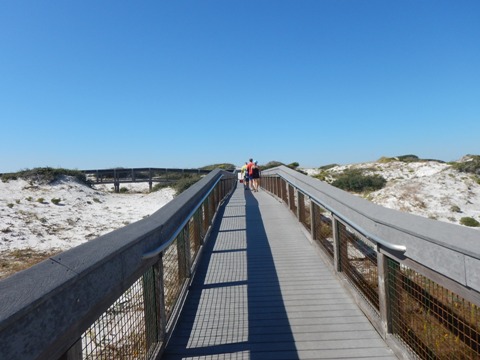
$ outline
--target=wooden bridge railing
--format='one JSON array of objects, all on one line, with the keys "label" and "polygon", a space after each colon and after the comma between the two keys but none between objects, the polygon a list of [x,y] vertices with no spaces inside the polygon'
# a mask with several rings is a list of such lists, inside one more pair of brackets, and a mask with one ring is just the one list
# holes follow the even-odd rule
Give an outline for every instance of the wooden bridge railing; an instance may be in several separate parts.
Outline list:
[{"label": "wooden bridge railing", "polygon": [[442,359],[479,359],[480,353],[480,231],[392,210],[379,206],[285,167],[283,166],[262,172],[262,187],[283,201],[304,226],[332,269],[350,290],[364,312],[393,349],[403,358]]},{"label": "wooden bridge railing", "polygon": [[170,334],[190,280],[217,211],[222,201],[234,188],[238,179],[234,174],[215,169],[158,211],[147,218],[83,244],[5,279],[0,281],[0,359],[62,359],[66,360],[89,359],[155,359],[162,351],[164,345]]}]

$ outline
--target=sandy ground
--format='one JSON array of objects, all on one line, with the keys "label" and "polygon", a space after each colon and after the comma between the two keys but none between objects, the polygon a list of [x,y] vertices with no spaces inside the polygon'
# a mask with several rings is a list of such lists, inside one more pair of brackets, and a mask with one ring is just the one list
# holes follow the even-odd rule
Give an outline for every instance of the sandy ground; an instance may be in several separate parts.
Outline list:
[{"label": "sandy ground", "polygon": [[[373,162],[333,167],[327,171],[333,173],[341,172],[348,168],[356,168],[365,169],[367,174],[377,174],[383,176],[388,182],[383,189],[363,195],[369,200],[385,207],[459,225],[461,217],[471,217],[480,222],[480,185],[476,181],[473,175],[457,171],[450,165],[433,161],[405,163],[405,162],[396,161],[387,163]],[[303,170],[312,175],[319,173],[319,169],[309,169]]]},{"label": "sandy ground", "polygon": [[[23,180],[0,182],[0,252],[11,251],[21,249],[33,249],[41,251],[65,250],[148,216],[159,209],[174,197],[174,190],[170,188],[163,189],[157,192],[148,193],[148,183],[142,183],[121,185],[130,189],[127,193],[116,194],[112,192],[111,185],[103,185],[92,188],[77,182],[73,178],[65,177],[61,180],[51,185],[34,183]],[[61,199],[57,205],[53,199]]]}]

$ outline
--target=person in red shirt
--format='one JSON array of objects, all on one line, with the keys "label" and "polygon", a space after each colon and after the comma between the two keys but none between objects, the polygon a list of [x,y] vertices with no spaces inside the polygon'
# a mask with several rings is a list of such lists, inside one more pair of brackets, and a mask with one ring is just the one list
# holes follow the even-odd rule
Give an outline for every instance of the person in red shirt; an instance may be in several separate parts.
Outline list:
[{"label": "person in red shirt", "polygon": [[258,191],[260,184],[260,169],[257,161],[254,161],[254,163],[251,168],[252,172],[251,179],[251,187],[253,191],[258,192]]}]

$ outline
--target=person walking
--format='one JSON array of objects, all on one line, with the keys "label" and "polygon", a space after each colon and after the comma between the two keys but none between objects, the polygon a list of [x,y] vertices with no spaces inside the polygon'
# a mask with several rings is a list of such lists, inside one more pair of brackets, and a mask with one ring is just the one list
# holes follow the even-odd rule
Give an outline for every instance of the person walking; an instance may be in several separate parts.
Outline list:
[{"label": "person walking", "polygon": [[245,190],[249,190],[249,181],[248,166],[247,168],[248,162],[245,162],[241,169],[242,179],[243,177],[244,188]]},{"label": "person walking", "polygon": [[251,168],[252,172],[251,179],[252,183],[252,187],[253,191],[258,192],[259,187],[260,183],[260,169],[257,161],[254,161],[254,162]]}]

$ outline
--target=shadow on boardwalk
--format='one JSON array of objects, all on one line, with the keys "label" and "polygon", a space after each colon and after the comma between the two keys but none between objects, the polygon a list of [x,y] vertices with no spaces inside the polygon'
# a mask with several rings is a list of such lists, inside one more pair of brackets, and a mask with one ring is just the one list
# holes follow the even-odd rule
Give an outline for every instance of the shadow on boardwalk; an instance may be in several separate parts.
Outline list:
[{"label": "shadow on boardwalk", "polygon": [[279,360],[292,359],[397,359],[355,303],[352,298],[315,251],[298,222],[286,207],[265,192],[251,193],[239,186],[220,213],[211,238],[207,245],[177,327],[165,352],[164,359],[230,359]]},{"label": "shadow on boardwalk", "polygon": [[256,198],[250,191],[236,191],[229,200],[228,205],[220,210],[219,219],[215,225],[212,237],[207,245],[177,327],[164,355],[163,359],[281,359],[298,359],[297,354],[282,296],[274,261]]}]

